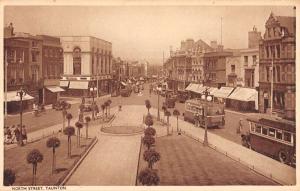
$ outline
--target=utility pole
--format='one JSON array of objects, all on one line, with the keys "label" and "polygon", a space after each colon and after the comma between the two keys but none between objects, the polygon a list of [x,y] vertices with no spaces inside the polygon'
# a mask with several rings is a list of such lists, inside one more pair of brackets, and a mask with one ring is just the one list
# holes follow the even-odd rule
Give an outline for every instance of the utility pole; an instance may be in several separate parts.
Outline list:
[{"label": "utility pole", "polygon": [[5,111],[5,118],[7,115],[7,86],[8,82],[7,79],[8,81],[7,76],[8,71],[7,70],[8,66],[7,55],[7,50],[5,50],[5,109],[4,107]]},{"label": "utility pole", "polygon": [[274,73],[273,75],[274,71],[273,72],[274,68],[274,55],[273,51],[271,51],[272,55],[271,70],[272,71],[271,74],[271,79],[272,77],[271,84],[271,94],[270,98],[271,96],[270,105],[271,103],[270,112],[272,116],[273,113],[273,90],[274,86],[273,88],[274,84]]},{"label": "utility pole", "polygon": [[222,44],[222,16],[221,18],[221,46]]}]

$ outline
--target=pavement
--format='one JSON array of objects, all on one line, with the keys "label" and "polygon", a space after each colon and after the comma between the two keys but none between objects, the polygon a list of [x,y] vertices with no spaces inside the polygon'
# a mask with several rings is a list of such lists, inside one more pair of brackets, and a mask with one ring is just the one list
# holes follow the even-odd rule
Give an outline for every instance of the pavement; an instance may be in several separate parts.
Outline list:
[{"label": "pavement", "polygon": [[[137,166],[139,158],[139,150],[141,142],[141,134],[135,135],[124,135],[126,136],[102,133],[99,127],[95,126],[90,132],[98,137],[98,142],[94,147],[76,171],[67,182],[66,185],[94,186],[98,185],[105,186],[134,186],[136,180]],[[130,125],[137,126],[142,124],[143,114],[140,106],[123,106],[120,112],[116,111],[116,107],[112,110],[116,115],[115,120],[110,124],[113,125],[121,126]],[[146,109],[144,109],[145,113]]]}]

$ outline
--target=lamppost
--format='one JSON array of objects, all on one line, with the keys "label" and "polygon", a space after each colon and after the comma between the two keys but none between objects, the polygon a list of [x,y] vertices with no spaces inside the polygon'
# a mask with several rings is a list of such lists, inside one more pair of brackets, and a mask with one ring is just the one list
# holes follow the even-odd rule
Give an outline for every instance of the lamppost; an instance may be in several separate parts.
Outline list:
[{"label": "lamppost", "polygon": [[92,120],[95,120],[95,104],[94,99],[95,95],[94,97],[95,84],[93,82],[92,87]]},{"label": "lamppost", "polygon": [[21,147],[22,146],[24,145],[23,141],[22,132],[22,126],[23,128],[22,122],[23,106],[23,98],[26,94],[25,90],[24,90],[22,86],[21,88],[18,92],[17,90],[17,96],[21,97],[20,98],[20,134],[19,139]]},{"label": "lamppost", "polygon": [[203,100],[203,103],[204,107],[202,107],[202,115],[204,119],[205,130],[204,137],[203,145],[206,146],[208,146],[208,142],[207,129],[207,116],[208,104],[212,102],[210,101],[213,101],[213,96],[209,94],[208,87],[203,93],[201,96],[201,100]]},{"label": "lamppost", "polygon": [[160,83],[157,88],[158,102],[158,108],[157,119],[160,120],[160,109],[159,111],[160,106],[159,102],[160,98],[160,92],[162,89]]}]

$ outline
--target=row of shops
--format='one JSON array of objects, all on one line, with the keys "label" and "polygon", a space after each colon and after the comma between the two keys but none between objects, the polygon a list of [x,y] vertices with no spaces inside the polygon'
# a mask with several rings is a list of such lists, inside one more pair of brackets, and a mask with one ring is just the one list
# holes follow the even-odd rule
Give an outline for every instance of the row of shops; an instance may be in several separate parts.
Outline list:
[{"label": "row of shops", "polygon": [[204,86],[201,84],[196,84],[192,83],[187,86],[185,90],[190,93],[189,94],[191,98],[193,98],[198,97],[198,96],[206,91],[208,91],[210,95],[214,95],[214,100],[215,102],[224,103],[228,109],[229,108],[239,111],[257,111],[258,109],[258,92],[256,89],[241,87],[222,87],[220,88]]}]

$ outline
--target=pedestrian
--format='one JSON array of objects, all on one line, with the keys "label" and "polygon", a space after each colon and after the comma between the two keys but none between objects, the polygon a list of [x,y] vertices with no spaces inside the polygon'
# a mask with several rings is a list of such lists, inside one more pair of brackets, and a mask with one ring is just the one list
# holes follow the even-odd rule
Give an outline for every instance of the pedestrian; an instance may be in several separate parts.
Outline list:
[{"label": "pedestrian", "polygon": [[242,129],[242,118],[240,118],[237,130],[236,131],[237,134],[240,134]]},{"label": "pedestrian", "polygon": [[14,131],[15,136],[16,140],[19,145],[22,145],[21,141],[20,143],[21,137],[20,136],[21,134],[20,129],[20,125],[18,124]]},{"label": "pedestrian", "polygon": [[13,144],[16,138],[15,133],[15,128],[16,130],[15,125],[12,125],[10,129],[11,131],[12,136],[11,139],[11,144]]},{"label": "pedestrian", "polygon": [[27,145],[27,132],[24,124],[21,131],[22,140],[25,140],[26,142]]},{"label": "pedestrian", "polygon": [[6,125],[4,128],[4,143],[7,143],[8,141],[8,128]]}]

